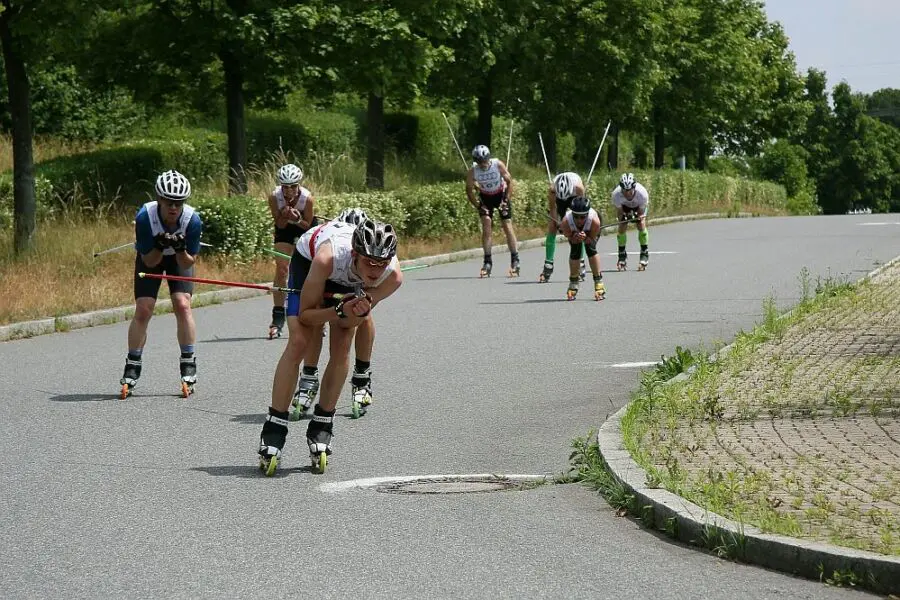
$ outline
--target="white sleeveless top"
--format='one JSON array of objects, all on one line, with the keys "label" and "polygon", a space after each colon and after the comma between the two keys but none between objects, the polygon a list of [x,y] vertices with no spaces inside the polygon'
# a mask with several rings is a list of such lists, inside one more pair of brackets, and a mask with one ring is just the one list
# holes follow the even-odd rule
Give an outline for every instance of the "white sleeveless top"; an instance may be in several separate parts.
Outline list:
[{"label": "white sleeveless top", "polygon": [[[331,242],[333,257],[333,269],[328,279],[343,286],[360,290],[363,286],[362,280],[352,271],[352,236],[355,229],[353,225],[340,221],[330,221],[306,232],[297,241],[296,247],[301,256],[311,261],[321,245],[327,242]],[[371,288],[377,287],[386,280],[390,273],[399,268],[399,262],[395,255],[383,273]]]},{"label": "white sleeveless top", "polygon": [[[300,186],[298,195],[292,207],[295,208],[302,213],[305,208],[308,199],[311,195],[311,191],[302,186]],[[279,186],[274,189],[272,193],[276,200],[277,206],[279,210],[283,209],[286,204],[281,186]]]},{"label": "white sleeveless top", "polygon": [[627,199],[622,191],[621,186],[617,186],[612,193],[612,203],[618,208],[623,208],[636,209],[646,207],[649,203],[649,194],[646,188],[641,183],[635,183],[635,193],[631,200]]},{"label": "white sleeveless top", "polygon": [[476,163],[472,162],[474,180],[478,185],[480,192],[485,195],[495,195],[501,193],[505,188],[506,183],[501,175],[498,164],[499,160],[493,157],[490,161],[490,165],[487,169],[483,169]]},{"label": "white sleeveless top", "polygon": [[[595,210],[591,208],[580,230],[582,232],[589,234],[595,218],[599,216],[598,215]],[[574,216],[571,211],[567,211],[565,218],[569,226],[572,231],[579,231],[574,221]]]},{"label": "white sleeveless top", "polygon": [[[161,233],[166,233],[167,231],[160,218],[157,201],[152,201],[144,204],[150,222],[151,232],[154,237]],[[177,228],[175,233],[186,235],[187,228],[195,211],[191,206],[184,204],[182,213],[179,219]],[[166,248],[161,252],[165,255],[175,255],[175,250],[171,248]]]}]

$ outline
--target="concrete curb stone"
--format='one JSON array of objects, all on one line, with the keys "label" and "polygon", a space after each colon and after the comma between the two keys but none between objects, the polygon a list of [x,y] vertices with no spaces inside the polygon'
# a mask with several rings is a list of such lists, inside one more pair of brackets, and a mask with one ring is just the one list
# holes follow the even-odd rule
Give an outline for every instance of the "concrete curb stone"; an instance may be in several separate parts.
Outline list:
[{"label": "concrete curb stone", "polygon": [[[624,444],[621,421],[628,409],[630,402],[606,420],[597,433],[599,451],[612,476],[634,496],[632,507],[645,525],[666,533],[679,541],[708,548],[712,545],[727,546],[734,557],[741,561],[815,580],[830,576],[835,572],[863,574],[857,585],[877,593],[900,593],[900,557],[883,555],[851,548],[765,533],[755,527],[736,522],[709,511],[667,490],[647,486],[647,472],[634,461]],[[898,256],[869,273],[861,280],[868,280],[900,261]],[[691,376],[693,368],[669,380],[669,384]],[[712,360],[724,356],[732,347],[731,343],[712,356]],[[793,309],[782,316],[790,315]]]},{"label": "concrete curb stone", "polygon": [[[0,326],[0,342],[10,341],[63,331],[109,324],[129,320],[133,314],[134,306],[125,306],[56,317],[22,322]],[[267,291],[244,288],[229,288],[194,295],[191,306],[197,307],[265,295]],[[482,257],[482,248],[472,249],[401,261],[401,267],[428,266]],[[655,224],[724,217],[725,213],[701,213],[693,215],[686,215],[649,219],[649,224]],[[544,237],[521,241],[518,248],[523,249],[538,247],[544,244]],[[155,315],[171,311],[171,300],[161,300],[157,302]],[[505,244],[493,246],[492,252],[499,254],[509,252]],[[738,213],[737,217],[752,217],[751,213]],[[562,235],[557,240],[563,241]]]}]

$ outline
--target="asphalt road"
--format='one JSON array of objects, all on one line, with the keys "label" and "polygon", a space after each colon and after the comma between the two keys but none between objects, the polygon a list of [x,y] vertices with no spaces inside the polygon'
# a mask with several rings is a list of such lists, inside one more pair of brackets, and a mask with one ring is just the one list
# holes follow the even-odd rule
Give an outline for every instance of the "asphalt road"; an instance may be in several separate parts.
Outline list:
[{"label": "asphalt road", "polygon": [[[179,399],[178,355],[172,315],[153,318],[136,396],[124,402],[116,399],[126,347],[126,323],[0,344],[0,596],[5,598],[282,597],[377,597],[733,599],[862,598],[862,594],[730,562],[670,542],[615,514],[599,496],[576,483],[494,493],[397,495],[366,489],[326,492],[321,485],[371,477],[477,473],[556,474],[566,470],[571,438],[585,435],[628,399],[640,369],[612,365],[655,360],[679,346],[711,348],[758,321],[767,296],[786,309],[800,297],[800,269],[808,268],[812,276],[856,278],[900,253],[900,225],[865,225],[900,220],[895,214],[833,217],[703,221],[668,225],[651,230],[651,265],[646,273],[614,271],[614,236],[601,241],[608,300],[593,303],[589,281],[576,302],[565,302],[565,247],[557,248],[557,270],[550,284],[537,284],[544,249],[522,252],[523,278],[509,281],[504,275],[508,255],[497,255],[494,278],[478,280],[479,260],[409,271],[399,294],[377,309],[378,334],[373,365],[375,405],[364,419],[335,421],[335,451],[324,476],[309,473],[303,423],[289,434],[284,467],[274,479],[262,477],[256,467],[256,447],[276,362],[285,342],[265,340],[272,300],[260,298],[197,309],[199,383],[194,398]],[[345,387],[337,414],[349,414],[349,389]],[[632,263],[636,263],[636,235],[631,231]]]}]

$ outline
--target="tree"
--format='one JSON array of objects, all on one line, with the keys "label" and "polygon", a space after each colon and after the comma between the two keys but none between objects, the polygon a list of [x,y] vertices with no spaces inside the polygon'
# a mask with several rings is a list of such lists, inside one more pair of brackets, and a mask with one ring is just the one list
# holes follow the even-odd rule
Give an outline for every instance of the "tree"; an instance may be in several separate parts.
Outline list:
[{"label": "tree", "polygon": [[192,98],[196,104],[208,109],[218,105],[223,96],[227,123],[230,191],[245,194],[247,157],[245,133],[245,107],[248,102],[266,106],[282,104],[285,93],[299,74],[325,51],[314,32],[326,22],[334,26],[337,12],[322,2],[315,1],[289,5],[273,0],[211,0],[202,3],[194,0],[152,0],[130,3],[124,8],[106,14],[92,50],[101,59],[92,61],[95,80],[120,82],[129,85],[141,99],[161,106],[176,98]]},{"label": "tree", "polygon": [[26,0],[0,0],[0,34],[6,78],[13,144],[14,233],[14,253],[19,254],[32,247],[36,221],[33,154],[33,139],[29,70],[78,45],[80,35],[96,7],[93,3],[84,4],[73,0],[59,0],[52,2],[30,2]]},{"label": "tree", "polygon": [[883,88],[874,92],[866,98],[866,111],[868,115],[879,119],[895,127],[900,128],[900,89],[888,88]]}]

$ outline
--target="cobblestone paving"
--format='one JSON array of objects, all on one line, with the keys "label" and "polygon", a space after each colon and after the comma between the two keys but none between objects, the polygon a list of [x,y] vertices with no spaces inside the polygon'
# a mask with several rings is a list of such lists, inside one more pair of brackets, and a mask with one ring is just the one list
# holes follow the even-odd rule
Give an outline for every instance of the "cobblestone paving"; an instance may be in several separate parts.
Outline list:
[{"label": "cobblestone paving", "polygon": [[783,334],[748,349],[740,347],[724,361],[721,373],[697,376],[677,390],[678,419],[672,413],[659,415],[641,441],[664,486],[709,509],[774,532],[900,556],[900,263],[896,263],[851,293],[837,294],[786,329]]}]

